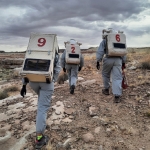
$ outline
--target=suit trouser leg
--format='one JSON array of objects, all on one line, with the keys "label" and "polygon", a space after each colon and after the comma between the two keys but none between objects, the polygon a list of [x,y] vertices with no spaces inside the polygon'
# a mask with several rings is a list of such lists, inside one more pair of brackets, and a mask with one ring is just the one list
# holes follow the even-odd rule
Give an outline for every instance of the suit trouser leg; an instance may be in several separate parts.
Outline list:
[{"label": "suit trouser leg", "polygon": [[67,70],[69,82],[69,86],[71,86],[71,69],[70,68],[68,69]]},{"label": "suit trouser leg", "polygon": [[78,75],[78,67],[79,66],[76,65],[72,66],[71,73],[71,85],[75,85],[76,86],[77,79]]},{"label": "suit trouser leg", "polygon": [[112,91],[114,95],[118,95],[118,96],[122,95],[122,73],[121,66],[122,64],[121,59],[118,58],[115,62],[115,65],[113,66],[112,73]]},{"label": "suit trouser leg", "polygon": [[105,89],[109,89],[110,85],[110,76],[113,65],[113,60],[110,58],[104,58],[103,60],[103,64],[102,75],[104,87]]},{"label": "suit trouser leg", "polygon": [[49,84],[45,83],[33,83],[29,86],[32,86],[30,87],[34,89],[32,90],[37,89],[37,84],[39,89],[38,98],[37,114],[36,117],[36,132],[39,133],[44,133],[46,127],[47,111],[49,110],[50,106],[51,98],[53,94],[54,88],[54,84],[52,83]]}]

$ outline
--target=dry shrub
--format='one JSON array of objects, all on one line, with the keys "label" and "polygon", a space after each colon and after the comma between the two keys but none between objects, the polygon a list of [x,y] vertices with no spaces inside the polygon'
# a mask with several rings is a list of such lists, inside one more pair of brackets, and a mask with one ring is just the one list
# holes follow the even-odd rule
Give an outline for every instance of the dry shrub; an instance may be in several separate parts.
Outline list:
[{"label": "dry shrub", "polygon": [[[92,70],[90,73],[94,76],[97,75],[97,69],[96,71],[94,70]],[[101,74],[100,75],[101,77]]]},{"label": "dry shrub", "polygon": [[58,77],[57,82],[59,84],[64,84],[64,81],[68,80],[68,74],[63,72],[64,71],[61,71]]},{"label": "dry shrub", "polygon": [[150,80],[149,75],[145,74],[145,76],[140,78],[141,79],[138,79],[135,85],[135,87],[138,86],[149,84],[150,84]]},{"label": "dry shrub", "polygon": [[0,91],[0,100],[7,98],[9,96],[8,92],[14,92],[19,90],[18,87],[14,86],[9,87],[6,88],[2,91]]},{"label": "dry shrub", "polygon": [[0,100],[4,99],[8,97],[8,93],[5,91],[0,91]]},{"label": "dry shrub", "polygon": [[92,67],[90,63],[89,65],[87,65],[88,70],[92,70]]},{"label": "dry shrub", "polygon": [[46,146],[46,150],[54,150],[52,145],[49,141],[48,144]]},{"label": "dry shrub", "polygon": [[140,65],[139,67],[142,69],[146,69],[150,70],[150,54],[147,54],[147,57],[145,54],[145,58],[144,56],[142,60],[141,58]]},{"label": "dry shrub", "polygon": [[145,116],[150,118],[150,109],[145,111],[144,110],[144,114]]},{"label": "dry shrub", "polygon": [[140,101],[142,98],[142,96],[137,95],[135,98],[136,101]]},{"label": "dry shrub", "polygon": [[96,60],[96,54],[95,53],[93,54],[84,55],[84,59],[85,61],[90,60]]},{"label": "dry shrub", "polygon": [[128,48],[128,52],[131,53],[136,53],[136,48]]},{"label": "dry shrub", "polygon": [[5,88],[4,91],[8,93],[9,92],[14,92],[19,90],[17,86],[13,85],[13,86]]},{"label": "dry shrub", "polygon": [[134,60],[134,58],[132,54],[130,53],[128,53],[126,59],[127,62],[130,62]]}]

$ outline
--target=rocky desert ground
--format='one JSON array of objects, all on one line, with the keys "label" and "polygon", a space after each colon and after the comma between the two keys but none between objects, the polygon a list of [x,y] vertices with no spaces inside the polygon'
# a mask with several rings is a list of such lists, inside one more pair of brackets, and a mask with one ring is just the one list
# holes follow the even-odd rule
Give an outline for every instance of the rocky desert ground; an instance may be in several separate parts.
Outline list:
[{"label": "rocky desert ground", "polygon": [[[126,70],[125,70],[128,81],[128,88],[123,91],[122,102],[117,104],[113,102],[113,97],[112,93],[108,96],[103,95],[101,91],[103,87],[101,72],[102,66],[99,72],[96,68],[95,52],[93,49],[92,53],[83,53],[85,60],[85,65],[79,74],[77,85],[74,95],[70,95],[69,90],[68,81],[63,81],[65,74],[61,71],[58,83],[55,83],[55,90],[51,102],[51,107],[48,112],[47,125],[45,134],[50,135],[50,140],[48,146],[42,149],[51,150],[150,150],[150,48],[129,48],[128,50],[127,59]],[[22,64],[25,54],[23,53],[0,53],[0,150],[34,150],[35,126],[35,120],[37,105],[37,96],[27,84],[27,93],[24,98],[20,96],[20,90],[22,85],[20,76],[18,71]]]}]

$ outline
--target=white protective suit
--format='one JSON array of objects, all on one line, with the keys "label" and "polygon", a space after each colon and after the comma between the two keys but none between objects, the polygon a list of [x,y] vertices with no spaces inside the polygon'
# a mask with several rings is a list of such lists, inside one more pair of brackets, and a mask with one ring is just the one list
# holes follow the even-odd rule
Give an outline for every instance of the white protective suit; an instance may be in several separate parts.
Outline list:
[{"label": "white protective suit", "polygon": [[67,64],[65,60],[66,52],[66,50],[65,50],[62,55],[61,58],[61,66],[62,68],[66,68],[66,69],[68,73],[69,84],[70,88],[72,85],[76,86],[77,79],[78,77],[78,72],[80,66],[81,70],[84,65],[84,56],[83,58],[82,53],[80,59],[80,64],[79,65],[75,64]]},{"label": "white protective suit", "polygon": [[[122,56],[121,58],[121,56],[111,57],[107,55],[106,52],[106,39],[103,39],[103,40],[100,44],[98,49],[96,55],[97,62],[102,62],[103,59],[103,62],[102,75],[104,87],[105,89],[109,89],[110,87],[110,74],[112,78],[112,91],[115,96],[121,96],[122,94],[122,63],[125,63],[126,59],[126,56]],[[104,58],[104,54],[106,54],[105,57]]]},{"label": "white protective suit", "polygon": [[[37,93],[38,97],[37,116],[36,114],[36,133],[41,133],[43,134],[45,130],[46,126],[47,111],[49,110],[51,102],[51,98],[53,94],[54,90],[54,82],[56,82],[61,68],[60,63],[59,55],[56,55],[57,58],[54,58],[58,61],[55,62],[54,69],[53,81],[51,83],[37,82],[29,82],[29,84],[33,90]],[[27,84],[27,82],[26,84],[23,78],[23,83],[24,85]]]}]

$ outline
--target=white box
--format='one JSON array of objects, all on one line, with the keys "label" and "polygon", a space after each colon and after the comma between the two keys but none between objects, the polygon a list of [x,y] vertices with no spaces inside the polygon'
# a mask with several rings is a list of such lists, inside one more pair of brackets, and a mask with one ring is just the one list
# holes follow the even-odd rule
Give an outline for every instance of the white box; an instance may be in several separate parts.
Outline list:
[{"label": "white box", "polygon": [[109,33],[107,36],[106,40],[107,44],[106,53],[107,51],[108,56],[123,56],[127,54],[126,42],[126,38],[125,34],[121,33]]},{"label": "white box", "polygon": [[35,33],[31,33],[30,38],[26,52],[25,57],[25,59],[22,66],[21,73],[20,71],[21,76],[27,80],[34,82],[45,82],[49,83],[52,81],[53,77],[53,72],[54,64],[55,54],[58,53],[58,47],[57,38],[56,34],[45,34]]}]

